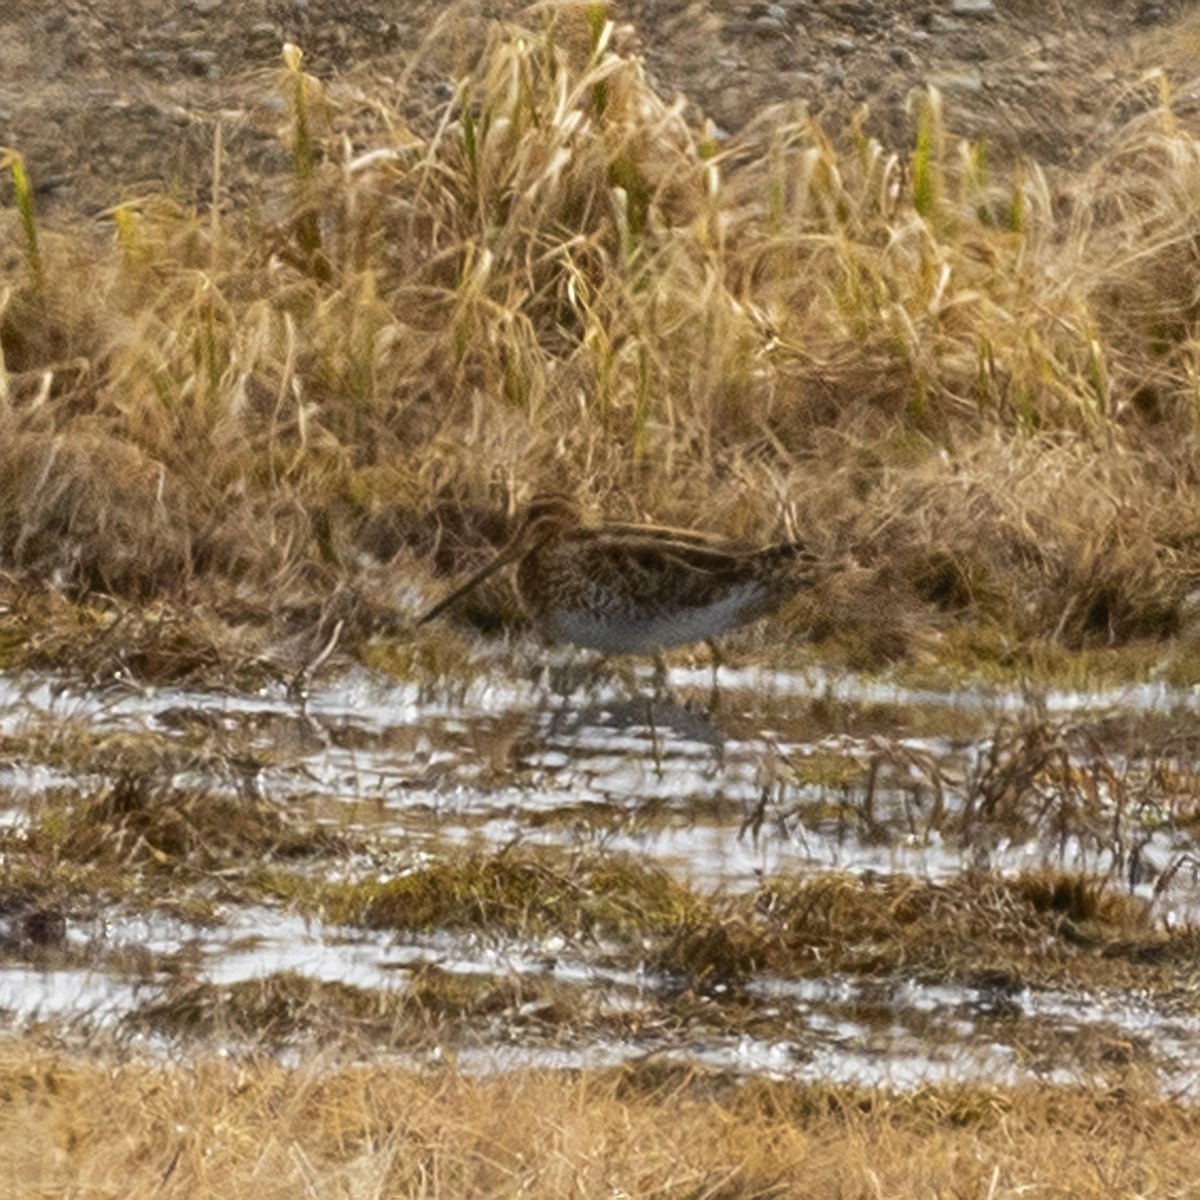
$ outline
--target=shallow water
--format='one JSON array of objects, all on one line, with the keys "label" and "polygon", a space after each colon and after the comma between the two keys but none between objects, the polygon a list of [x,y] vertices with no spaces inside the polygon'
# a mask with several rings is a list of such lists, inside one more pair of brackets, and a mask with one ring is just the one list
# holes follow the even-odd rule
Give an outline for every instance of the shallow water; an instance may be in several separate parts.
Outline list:
[{"label": "shallow water", "polygon": [[[672,699],[648,699],[630,681],[508,680],[490,675],[456,688],[398,684],[354,672],[316,692],[302,709],[281,694],[242,695],[168,689],[86,689],[63,680],[0,678],[0,826],[18,830],[36,820],[42,798],[66,787],[94,787],[103,780],[112,739],[140,739],[179,760],[171,782],[303,800],[331,826],[363,833],[389,853],[329,866],[351,878],[396,870],[396,852],[411,861],[455,845],[498,848],[516,843],[624,853],[661,866],[705,895],[752,890],[768,876],[838,871],[944,880],[973,865],[1010,873],[1041,865],[1105,874],[1152,902],[1164,925],[1196,919],[1200,902],[1194,866],[1163,873],[1196,853],[1192,822],[1167,819],[1171,790],[1150,786],[1151,766],[1190,770],[1187,748],[1154,759],[1121,724],[1135,717],[1194,722],[1198,696],[1152,684],[1089,694],[911,690],[874,680],[752,670],[724,671],[718,709],[707,710],[708,672],[674,671]],[[674,982],[613,966],[592,946],[515,944],[497,936],[403,938],[327,926],[275,908],[226,902],[204,923],[116,908],[97,917],[69,915],[66,948],[46,956],[12,953],[0,970],[0,1007],[13,1022],[52,1018],[95,1025],[116,1022],[171,986],[160,959],[184,956],[188,979],[221,987],[287,972],[368,989],[403,990],[421,968],[506,980],[530,977],[587,995],[599,1018],[591,1028],[554,1029],[537,1023],[537,1005],[514,1013],[503,1042],[444,1047],[472,1070],[531,1063],[600,1064],[650,1056],[772,1076],[912,1084],[935,1079],[1087,1078],[1106,1069],[1105,1046],[1124,1046],[1173,1090],[1197,1088],[1199,1019],[1129,995],[1088,995],[1067,989],[994,994],[985,987],[847,979],[757,979],[710,1024],[697,1017],[686,1033],[650,1018],[640,1032],[614,1033],[613,1014],[661,1014]],[[1031,709],[1053,729],[1063,748],[1052,769],[1028,778],[1028,820],[1003,830],[968,816]],[[78,733],[99,747],[92,760],[59,762],[57,753]],[[213,768],[198,746],[222,748],[239,772]],[[1073,824],[1049,818],[1069,800]]]}]

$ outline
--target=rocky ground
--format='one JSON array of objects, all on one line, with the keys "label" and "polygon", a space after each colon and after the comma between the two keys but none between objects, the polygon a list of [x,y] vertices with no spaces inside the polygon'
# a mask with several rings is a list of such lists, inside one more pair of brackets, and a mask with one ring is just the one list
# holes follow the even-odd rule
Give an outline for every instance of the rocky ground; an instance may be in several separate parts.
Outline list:
[{"label": "rocky ground", "polygon": [[[343,103],[404,87],[414,123],[427,122],[481,46],[486,23],[499,19],[543,20],[541,10],[502,0],[445,5],[438,0],[183,0],[135,0],[116,6],[97,0],[52,0],[38,5],[0,3],[0,143],[24,154],[38,190],[43,218],[94,215],[135,194],[168,186],[188,200],[208,192],[215,126],[221,125],[227,195],[252,194],[256,182],[288,168],[278,137],[282,106],[273,77],[285,41],[303,48],[308,69],[331,84]],[[612,7],[665,95],[681,94],[726,132],[738,131],[772,104],[802,104],[825,117],[832,132],[864,109],[868,129],[892,147],[910,142],[906,98],[913,89],[933,83],[944,93],[951,128],[989,140],[998,154],[1021,152],[1049,164],[1080,166],[1096,154],[1119,125],[1158,100],[1158,66],[1174,77],[1183,119],[1196,104],[1187,91],[1187,63],[1200,41],[1200,4],[1184,0],[888,0],[753,0],[627,0]],[[447,36],[429,36],[440,20]]]}]

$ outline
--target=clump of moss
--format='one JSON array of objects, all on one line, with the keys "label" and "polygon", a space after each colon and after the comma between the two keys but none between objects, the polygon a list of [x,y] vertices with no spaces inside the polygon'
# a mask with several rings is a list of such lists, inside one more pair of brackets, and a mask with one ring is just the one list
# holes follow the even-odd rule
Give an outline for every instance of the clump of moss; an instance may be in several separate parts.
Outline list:
[{"label": "clump of moss", "polygon": [[652,950],[648,964],[655,970],[686,981],[688,988],[702,992],[728,988],[742,982],[763,966],[768,958],[766,930],[731,914],[708,911],[704,919],[685,922]]},{"label": "clump of moss", "polygon": [[1096,952],[1107,947],[1122,947],[1152,935],[1153,925],[1147,904],[1110,888],[1105,881],[1065,872],[1041,871],[1010,877],[970,871],[938,884],[905,876],[860,877],[832,874],[815,878],[773,881],[756,899],[759,910],[779,936],[774,966],[804,973],[846,971],[862,974],[915,973],[931,978],[1004,981],[1005,987],[1056,979],[1069,970],[1098,979],[1106,974],[1116,983],[1121,973],[1110,969],[1120,950],[1101,961]]},{"label": "clump of moss", "polygon": [[637,961],[701,988],[742,979],[763,960],[762,932],[671,878],[666,872],[617,858],[556,862],[552,857],[524,852],[501,852],[493,854],[471,854],[417,867],[393,879],[332,883],[278,871],[261,871],[253,884],[264,894],[332,922],[407,933],[427,933],[443,930],[465,933],[488,933],[533,940],[560,937],[569,941],[604,939],[619,953],[632,954]]},{"label": "clump of moss", "polygon": [[319,904],[329,920],[372,928],[423,931],[441,928],[460,930],[494,929],[512,934],[537,937],[553,931],[568,936],[632,936],[673,930],[703,910],[703,903],[662,871],[614,861],[561,865],[517,852],[486,855],[474,854],[420,867],[386,882],[368,881],[322,887]]},{"label": "clump of moss", "polygon": [[499,1022],[528,1030],[579,1027],[593,1020],[597,1002],[582,989],[538,977],[503,976],[445,971],[433,964],[417,967],[402,985],[392,989],[364,988],[287,971],[225,985],[195,980],[193,973],[170,983],[161,997],[138,1007],[124,1019],[125,1029],[152,1030],[169,1036],[192,1038],[233,1037],[251,1044],[276,1044],[303,1036],[330,1043],[364,1039],[383,1045],[416,1045],[428,1038],[439,1040],[465,1031],[477,1036],[481,1027]]},{"label": "clump of moss", "polygon": [[481,1025],[502,1020],[507,1026],[519,1026],[529,1031],[540,1028],[548,1031],[576,1029],[593,1023],[601,1003],[592,989],[557,982],[547,976],[510,974],[500,977],[488,975],[447,971],[432,963],[414,971],[405,991],[405,1010],[410,1019],[432,1030],[445,1029],[447,1023],[459,1023],[464,1030],[477,1032]]}]

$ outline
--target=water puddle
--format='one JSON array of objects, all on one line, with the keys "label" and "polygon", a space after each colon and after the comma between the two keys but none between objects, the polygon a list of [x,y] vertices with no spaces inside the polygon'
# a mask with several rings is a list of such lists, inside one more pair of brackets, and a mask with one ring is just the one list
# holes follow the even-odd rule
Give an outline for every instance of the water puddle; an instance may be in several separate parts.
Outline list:
[{"label": "water puddle", "polygon": [[[905,876],[934,883],[983,869],[1008,877],[1043,866],[1107,877],[1113,890],[1145,899],[1163,930],[1193,922],[1199,914],[1196,695],[1151,684],[1100,693],[932,692],[845,677],[725,670],[717,710],[707,709],[708,672],[673,671],[674,698],[647,699],[623,680],[570,689],[561,681],[481,679],[455,689],[390,683],[355,672],[313,694],[303,710],[282,694],[240,695],[178,690],[91,690],[58,680],[0,677],[0,831],[34,831],[64,793],[96,791],[131,764],[152,763],[172,787],[301,803],[329,828],[367,840],[374,851],[304,868],[350,879],[383,878],[455,847],[494,852],[516,846],[628,858],[663,870],[701,896],[753,895],[766,880],[840,872],[852,878]],[[675,976],[593,938],[550,935],[543,941],[441,929],[418,937],[343,925],[225,894],[218,871],[203,882],[207,918],[170,915],[170,904],[111,896],[66,912],[64,936],[31,937],[29,889],[0,902],[0,1009],[10,1022],[51,1019],[120,1025],[189,987],[214,995],[250,982],[300,978],[403,1000],[435,977],[475,983],[456,1002],[456,1036],[410,1052],[453,1055],[469,1070],[501,1070],[512,1064],[596,1065],[649,1057],[771,1077],[912,1085],[938,1079],[1088,1078],[1135,1066],[1188,1095],[1196,1089],[1200,1002],[1173,1007],[1125,991],[968,985],[903,977],[767,976],[678,994]]]}]

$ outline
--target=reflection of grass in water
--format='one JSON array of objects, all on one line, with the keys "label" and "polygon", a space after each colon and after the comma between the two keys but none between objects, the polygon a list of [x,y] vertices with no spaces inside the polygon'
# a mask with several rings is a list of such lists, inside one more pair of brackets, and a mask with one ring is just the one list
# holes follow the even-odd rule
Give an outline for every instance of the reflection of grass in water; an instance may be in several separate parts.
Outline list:
[{"label": "reflection of grass in water", "polygon": [[[1196,742],[1188,713],[1143,711],[1050,719],[1032,702],[1019,717],[998,720],[974,713],[974,733],[935,747],[900,736],[867,736],[775,754],[771,789],[763,789],[758,805],[745,819],[742,830],[756,837],[781,822],[785,828],[794,823],[843,842],[849,837],[876,846],[945,846],[960,855],[990,855],[999,846],[1036,848],[1046,861],[1064,861],[1067,848],[1120,885],[1174,872],[1190,851],[1190,831],[1200,818],[1192,785]],[[1166,847],[1175,866],[1156,865],[1142,854],[1154,842],[1152,860]]]},{"label": "reflection of grass in water", "polygon": [[[796,1066],[830,1050],[832,1029],[858,1030],[850,1058],[924,1060],[933,1073],[953,1067],[959,1076],[984,1080],[1008,1061],[996,1052],[1007,1047],[1022,1074],[1060,1072],[1073,1079],[1120,1081],[1132,1071],[1172,1073],[1178,1066],[1170,1048],[1160,1048],[1150,1026],[1135,1034],[1117,1019],[1030,1014],[995,980],[959,988],[930,1005],[896,979],[838,980],[825,995],[797,1003],[735,990],[681,989],[677,981],[645,979],[636,988],[580,979],[569,983],[551,972],[498,966],[487,972],[464,958],[456,971],[430,962],[393,972],[391,984],[357,987],[288,970],[218,985],[197,977],[197,966],[145,954],[126,963],[126,970],[145,982],[142,997],[117,1026],[119,1036],[152,1032],[193,1049],[216,1037],[239,1051],[304,1049],[318,1044],[355,1053],[366,1047],[416,1054],[438,1047],[447,1052],[472,1047],[517,1047],[514,1066],[530,1066],[538,1049],[557,1047],[592,1063],[606,1053],[652,1044],[665,1053],[692,1054],[699,1047],[728,1053],[731,1039],[749,1039],[761,1050],[786,1045]],[[847,1063],[841,1077],[853,1077],[854,1067]],[[1081,995],[1068,991],[1062,1002]]]},{"label": "reflection of grass in water", "polygon": [[[158,997],[142,1002],[120,1022],[122,1033],[153,1031],[179,1040],[234,1039],[242,1049],[323,1044],[353,1049],[364,1045],[414,1051],[437,1045],[456,1046],[521,1037],[531,1045],[568,1035],[604,1038],[605,1029],[615,1030],[629,1018],[601,1014],[602,998],[587,987],[560,983],[548,976],[449,971],[429,963],[402,974],[393,988],[365,987],[312,978],[296,971],[278,972],[219,986],[184,974],[171,981]],[[655,1017],[651,1010],[642,1018],[648,1025]]]},{"label": "reflection of grass in water", "polygon": [[[1132,873],[1159,870],[1164,887],[1189,875],[1190,860],[1142,861],[1142,846],[1149,835],[1183,847],[1198,816],[1186,761],[1190,724],[1159,713],[1137,720],[1005,721],[988,740],[961,750],[913,749],[885,735],[777,758],[760,814],[746,815],[716,796],[693,807],[685,798],[633,807],[569,806],[529,824],[584,824],[589,848],[482,847],[472,852],[440,848],[436,814],[420,815],[422,863],[380,831],[371,840],[336,827],[354,817],[344,804],[325,805],[325,821],[313,820],[311,800],[265,797],[256,781],[263,762],[222,723],[176,720],[180,735],[104,733],[65,723],[59,733],[38,724],[0,744],[13,759],[30,757],[94,779],[85,790],[55,789],[34,802],[29,822],[2,835],[10,900],[34,884],[37,906],[53,908],[89,890],[136,908],[210,907],[213,887],[230,903],[280,902],[328,923],[399,931],[476,933],[536,941],[551,937],[586,946],[598,938],[631,967],[645,965],[701,988],[745,981],[763,968],[793,974],[898,972],[965,981],[993,966],[1020,982],[1072,980],[1173,989],[1192,936],[1187,927],[1159,936],[1143,903],[1125,898]],[[1047,858],[1066,838],[1112,870],[1109,880],[1054,872],[1010,880],[982,872],[934,884],[906,878],[776,877],[754,898],[703,893],[653,865],[597,849],[595,828],[635,833],[695,822],[727,826],[732,840],[741,816],[743,837],[771,838],[779,820],[876,847],[938,841],[966,856],[1004,841],[1041,848]],[[382,851],[387,875],[350,856]]]},{"label": "reflection of grass in water", "polygon": [[[1159,930],[1147,906],[1125,894],[1134,833],[1157,825],[1182,838],[1195,820],[1188,720],[1168,714],[1005,720],[972,749],[973,773],[963,773],[958,750],[910,749],[900,736],[910,705],[864,705],[804,696],[801,719],[822,728],[842,714],[858,736],[777,759],[773,794],[780,808],[817,825],[842,820],[862,843],[890,844],[913,836],[912,821],[928,822],[927,835],[971,845],[1024,838],[1045,848],[1061,837],[1095,840],[1096,853],[1113,857],[1112,880],[1049,870],[1008,879],[981,871],[934,883],[908,876],[777,874],[750,896],[707,892],[633,857],[576,847],[451,848],[438,839],[438,813],[422,813],[420,859],[402,834],[348,835],[349,810],[329,801],[335,823],[314,822],[311,801],[262,795],[253,743],[267,733],[277,769],[320,753],[321,741],[276,737],[277,725],[216,719],[204,709],[172,708],[161,733],[111,732],[47,720],[6,736],[0,749],[11,761],[44,760],[90,780],[81,790],[58,789],[34,801],[29,822],[2,835],[6,874],[0,885],[0,951],[21,968],[87,967],[163,989],[131,1015],[129,1027],[202,1040],[226,1033],[243,1043],[301,1045],[326,1038],[406,1048],[478,1042],[661,1039],[674,1046],[685,1028],[701,1040],[740,1037],[805,1046],[806,1033],[788,1004],[770,1014],[752,986],[759,979],[950,982],[977,998],[982,1020],[1009,1022],[990,1034],[1036,1071],[1079,1059],[1100,1074],[1154,1064],[1153,1046],[1127,1042],[1092,1020],[1074,1040],[1051,1023],[1022,1017],[1012,997],[1025,986],[1136,991],[1150,1009],[1194,1011],[1195,929]],[[214,921],[236,906],[282,904],[313,920],[316,934],[346,925],[426,939],[449,933],[449,945],[515,946],[518,955],[600,965],[641,979],[646,994],[634,1012],[585,987],[560,987],[552,978],[470,981],[432,967],[411,974],[399,998],[385,990],[334,987],[288,973],[224,988],[204,981],[204,961],[169,955],[46,944],[43,932],[113,908],[123,915],[149,910]],[[636,806],[619,817],[649,829],[665,822],[726,824],[736,837],[735,811],[719,799],[693,811],[686,801]],[[387,735],[363,727],[325,729],[340,751],[394,746]],[[921,806],[936,765],[956,802]],[[869,1026],[887,1013],[868,997],[840,1014]],[[453,733],[469,767],[484,761],[469,728]],[[293,734],[305,726],[298,714],[271,715]],[[923,1029],[893,1016],[918,1045]],[[910,789],[906,814],[894,803]],[[575,805],[563,817],[588,815]]]}]

